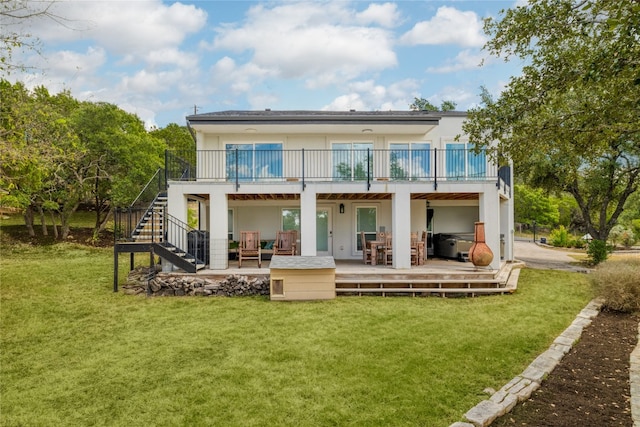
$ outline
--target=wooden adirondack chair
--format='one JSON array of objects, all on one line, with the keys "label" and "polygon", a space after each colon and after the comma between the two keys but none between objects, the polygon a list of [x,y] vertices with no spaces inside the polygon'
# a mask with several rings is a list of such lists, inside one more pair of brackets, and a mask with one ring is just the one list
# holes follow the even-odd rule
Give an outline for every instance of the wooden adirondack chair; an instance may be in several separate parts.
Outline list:
[{"label": "wooden adirondack chair", "polygon": [[260,231],[240,231],[240,239],[238,249],[239,262],[237,267],[241,268],[243,259],[246,260],[250,259],[258,261],[258,267],[261,268],[261,256]]},{"label": "wooden adirondack chair", "polygon": [[290,230],[288,231],[278,231],[276,234],[276,238],[273,247],[273,255],[296,255],[297,235],[297,230]]}]

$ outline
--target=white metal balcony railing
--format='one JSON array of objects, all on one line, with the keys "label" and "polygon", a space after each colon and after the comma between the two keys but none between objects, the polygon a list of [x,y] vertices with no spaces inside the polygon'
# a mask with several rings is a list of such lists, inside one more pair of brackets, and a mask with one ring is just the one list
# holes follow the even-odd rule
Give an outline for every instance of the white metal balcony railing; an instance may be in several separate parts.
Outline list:
[{"label": "white metal balcony railing", "polygon": [[310,149],[288,150],[201,150],[185,152],[166,152],[167,180],[189,180],[244,183],[257,182],[300,181],[304,182],[323,181],[420,181],[433,182],[435,186],[440,181],[495,181],[497,186],[510,187],[508,167],[498,167],[484,151],[477,152],[472,149],[386,150],[375,149],[359,150],[330,150]]}]

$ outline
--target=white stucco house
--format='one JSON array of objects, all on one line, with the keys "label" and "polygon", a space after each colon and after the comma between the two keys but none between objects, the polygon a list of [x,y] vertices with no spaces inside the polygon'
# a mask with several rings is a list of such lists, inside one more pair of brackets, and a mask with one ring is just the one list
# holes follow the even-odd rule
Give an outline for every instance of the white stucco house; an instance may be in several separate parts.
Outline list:
[{"label": "white stucco house", "polygon": [[464,112],[391,111],[383,112],[273,111],[227,111],[190,115],[186,121],[196,141],[196,152],[170,152],[166,158],[166,213],[178,222],[187,223],[193,206],[197,206],[198,229],[207,231],[208,269],[227,269],[234,263],[229,256],[229,242],[238,240],[242,230],[259,230],[261,240],[274,240],[277,230],[298,229],[298,253],[303,256],[331,256],[337,260],[362,260],[360,232],[373,237],[378,231],[392,231],[394,240],[392,269],[410,269],[410,232],[428,233],[427,258],[434,256],[432,236],[442,233],[473,233],[475,221],[484,221],[487,243],[495,255],[490,268],[499,269],[501,260],[513,260],[513,224],[512,167],[493,163],[483,152],[476,152],[472,142],[462,134],[461,126],[466,116]]}]

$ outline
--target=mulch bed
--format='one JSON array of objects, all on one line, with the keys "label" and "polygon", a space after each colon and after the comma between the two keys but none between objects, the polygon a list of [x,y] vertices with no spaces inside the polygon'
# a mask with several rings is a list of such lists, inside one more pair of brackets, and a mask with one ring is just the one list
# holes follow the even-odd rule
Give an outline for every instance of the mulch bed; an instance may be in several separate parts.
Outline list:
[{"label": "mulch bed", "polygon": [[565,357],[529,400],[517,405],[512,411],[494,422],[491,426],[531,426],[540,427],[547,426],[562,427],[591,426],[595,427],[614,426],[632,426],[630,399],[629,366],[629,358],[637,343],[639,317],[634,315],[602,311],[584,331],[580,340]]}]

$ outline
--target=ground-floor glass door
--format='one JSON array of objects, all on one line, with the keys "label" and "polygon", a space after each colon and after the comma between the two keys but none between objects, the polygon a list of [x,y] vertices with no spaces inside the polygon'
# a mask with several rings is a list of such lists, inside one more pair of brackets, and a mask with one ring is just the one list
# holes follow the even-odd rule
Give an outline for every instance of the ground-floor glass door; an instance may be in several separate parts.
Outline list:
[{"label": "ground-floor glass door", "polygon": [[317,208],[316,217],[316,251],[318,256],[332,256],[332,248],[333,244],[332,237],[332,232],[331,209],[327,207]]}]

